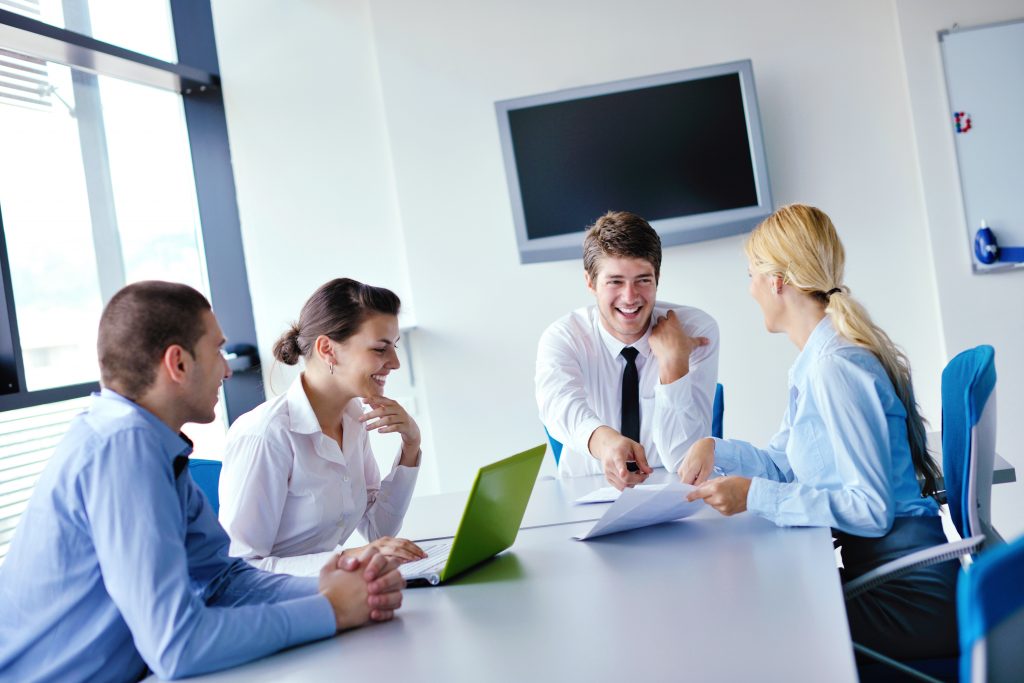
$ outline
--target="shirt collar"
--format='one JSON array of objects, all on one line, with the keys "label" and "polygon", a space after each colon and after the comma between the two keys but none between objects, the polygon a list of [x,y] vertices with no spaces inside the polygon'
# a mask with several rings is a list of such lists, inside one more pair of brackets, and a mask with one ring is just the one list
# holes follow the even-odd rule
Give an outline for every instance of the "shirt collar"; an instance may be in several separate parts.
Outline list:
[{"label": "shirt collar", "polygon": [[595,306],[596,323],[603,343],[609,353],[613,358],[617,358],[624,347],[631,346],[636,349],[643,358],[648,358],[651,352],[649,341],[654,319],[658,314],[652,309],[651,320],[645,333],[640,339],[631,344],[626,344],[612,335],[605,327],[600,311]]},{"label": "shirt collar", "polygon": [[826,314],[824,318],[818,323],[808,338],[803,348],[791,367],[790,372],[790,383],[794,385],[801,383],[818,356],[827,343],[833,339],[837,334],[833,326],[830,316]]},{"label": "shirt collar", "polygon": [[192,451],[192,442],[183,434],[174,432],[168,425],[142,406],[112,390],[105,387],[100,391],[92,394],[93,400],[89,413],[99,418],[122,418],[129,415],[136,415],[155,431],[159,439],[161,449],[166,457],[171,461],[180,456],[189,456]]},{"label": "shirt collar", "polygon": [[302,375],[300,374],[292,383],[287,393],[287,400],[289,419],[289,431],[301,434],[317,434],[322,431],[318,420],[302,384]]}]

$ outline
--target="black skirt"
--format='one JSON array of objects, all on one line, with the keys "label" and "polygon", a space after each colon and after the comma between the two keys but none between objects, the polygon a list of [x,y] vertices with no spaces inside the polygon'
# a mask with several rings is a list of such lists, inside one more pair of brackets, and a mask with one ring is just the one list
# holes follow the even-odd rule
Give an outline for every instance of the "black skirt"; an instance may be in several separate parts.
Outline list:
[{"label": "black skirt", "polygon": [[[863,593],[845,604],[853,641],[896,659],[950,658],[958,655],[956,612],[956,583],[960,565],[956,559],[917,569]],[[861,537],[833,530],[836,546],[840,547],[844,568],[840,570],[843,582],[850,581],[885,563],[922,549],[947,543],[939,516],[926,517],[897,517],[890,532],[880,538]]]}]

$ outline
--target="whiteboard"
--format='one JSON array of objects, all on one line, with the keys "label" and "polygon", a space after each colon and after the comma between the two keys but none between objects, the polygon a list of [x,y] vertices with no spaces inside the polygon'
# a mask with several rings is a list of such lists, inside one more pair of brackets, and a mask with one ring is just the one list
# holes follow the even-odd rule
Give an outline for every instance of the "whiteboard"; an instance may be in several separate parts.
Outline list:
[{"label": "whiteboard", "polygon": [[[1024,263],[983,265],[975,256],[973,246],[974,236],[983,219],[992,230],[1000,247],[1024,247],[1024,20],[939,32],[949,103],[949,123],[955,142],[972,262],[977,274],[1024,267]],[[961,113],[958,132],[957,113]]]}]

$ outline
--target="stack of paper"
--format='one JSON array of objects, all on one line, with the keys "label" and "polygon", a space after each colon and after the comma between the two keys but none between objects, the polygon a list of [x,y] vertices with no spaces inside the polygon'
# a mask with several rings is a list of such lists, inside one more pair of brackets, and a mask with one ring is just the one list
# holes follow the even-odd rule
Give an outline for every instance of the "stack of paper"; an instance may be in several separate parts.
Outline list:
[{"label": "stack of paper", "polygon": [[704,504],[702,500],[688,502],[685,496],[696,487],[678,481],[674,481],[666,484],[645,485],[624,489],[620,494],[611,488],[611,494],[604,488],[578,499],[577,503],[615,501],[602,517],[584,534],[574,537],[578,540],[585,540],[596,537],[674,520],[692,515]]}]

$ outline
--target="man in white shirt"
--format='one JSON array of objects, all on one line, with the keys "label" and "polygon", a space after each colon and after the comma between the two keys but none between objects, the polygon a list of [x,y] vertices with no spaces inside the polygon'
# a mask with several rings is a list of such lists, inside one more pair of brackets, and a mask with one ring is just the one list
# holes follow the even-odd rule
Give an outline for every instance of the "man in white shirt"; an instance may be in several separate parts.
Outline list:
[{"label": "man in white shirt", "polygon": [[550,325],[539,341],[535,383],[540,416],[551,437],[563,444],[559,465],[560,476],[578,476],[602,473],[618,489],[642,483],[658,465],[676,470],[693,441],[710,435],[713,400],[717,379],[719,345],[717,323],[701,310],[656,301],[661,261],[661,238],[643,218],[628,212],[610,212],[597,220],[585,237],[583,249],[586,285],[596,299],[596,305],[578,309]]}]

